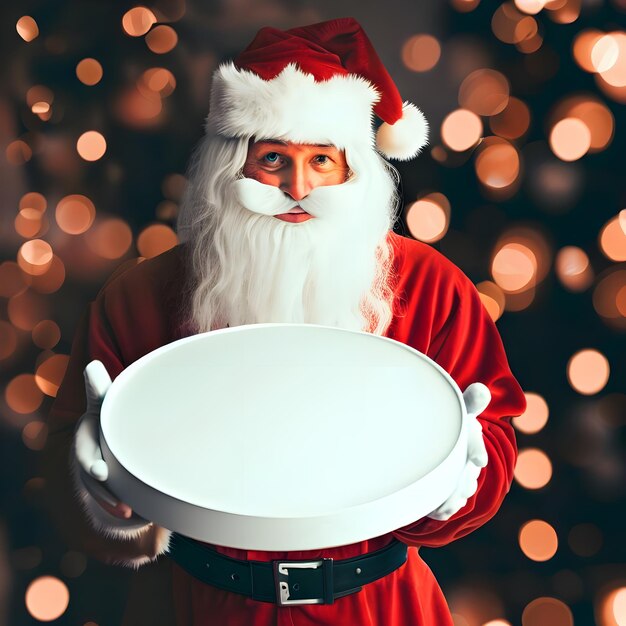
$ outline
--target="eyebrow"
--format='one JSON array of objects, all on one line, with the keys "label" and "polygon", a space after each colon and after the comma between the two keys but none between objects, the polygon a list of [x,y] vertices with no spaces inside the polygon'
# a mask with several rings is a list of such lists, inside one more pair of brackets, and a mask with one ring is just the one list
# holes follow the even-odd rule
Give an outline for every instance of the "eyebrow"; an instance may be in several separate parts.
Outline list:
[{"label": "eyebrow", "polygon": [[[288,142],[278,139],[268,138],[270,139],[260,139],[255,141],[256,144],[263,143],[273,144],[276,145],[287,146]],[[321,148],[336,148],[336,146],[332,144],[313,143],[315,144],[309,144]]]}]

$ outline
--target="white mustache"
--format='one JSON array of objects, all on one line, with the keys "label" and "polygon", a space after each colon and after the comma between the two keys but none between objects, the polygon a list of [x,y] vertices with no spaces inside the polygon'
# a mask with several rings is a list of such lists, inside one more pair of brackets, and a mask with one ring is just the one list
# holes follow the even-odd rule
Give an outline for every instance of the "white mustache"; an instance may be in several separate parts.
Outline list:
[{"label": "white mustache", "polygon": [[241,204],[247,209],[255,213],[271,216],[279,215],[287,212],[298,206],[315,217],[322,215],[328,211],[329,205],[337,206],[337,204],[354,202],[354,189],[357,184],[356,177],[339,185],[319,186],[313,189],[306,197],[299,201],[295,200],[275,186],[263,184],[254,179],[248,178],[237,179],[233,182],[235,195]]}]

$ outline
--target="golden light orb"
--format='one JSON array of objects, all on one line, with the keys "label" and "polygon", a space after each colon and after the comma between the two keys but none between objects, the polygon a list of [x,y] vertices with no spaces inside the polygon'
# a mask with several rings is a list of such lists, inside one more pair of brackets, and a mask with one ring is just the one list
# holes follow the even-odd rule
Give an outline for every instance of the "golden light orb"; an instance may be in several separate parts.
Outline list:
[{"label": "golden light orb", "polygon": [[573,118],[566,118],[556,123],[550,132],[549,143],[554,154],[563,161],[574,161],[579,159],[587,153],[591,145],[591,134],[586,124],[579,119]]},{"label": "golden light orb", "polygon": [[505,109],[509,99],[509,82],[502,73],[489,69],[479,69],[468,75],[460,86],[458,100],[461,107],[480,115],[490,116],[499,113]]},{"label": "golden light orb", "polygon": [[174,49],[178,42],[178,36],[175,30],[170,25],[159,25],[152,29],[145,37],[146,44],[151,51],[156,54],[164,54],[169,52]]},{"label": "golden light orb", "polygon": [[90,86],[96,85],[102,79],[103,73],[102,65],[95,59],[91,58],[85,58],[78,63],[76,67],[76,74],[79,80],[84,84]]},{"label": "golden light orb", "polygon": [[438,197],[433,197],[425,196],[407,207],[405,219],[409,230],[411,234],[414,238],[427,243],[432,243],[441,239],[447,231],[449,223],[449,204],[446,197],[443,203]]},{"label": "golden light orb", "polygon": [[26,15],[19,18],[16,24],[16,29],[19,35],[24,41],[29,42],[35,39],[39,34],[39,29],[36,20],[30,16]]},{"label": "golden light orb", "polygon": [[498,320],[504,312],[506,300],[505,295],[501,288],[496,284],[490,281],[484,281],[477,284],[476,287],[480,298],[489,315],[494,322]]},{"label": "golden light orb", "polygon": [[441,136],[442,140],[450,149],[460,152],[467,150],[477,144],[482,135],[483,129],[482,121],[480,117],[471,111],[463,109],[457,109],[446,116],[441,125]]},{"label": "golden light orb", "polygon": [[518,539],[520,547],[524,553],[529,559],[540,562],[549,560],[556,554],[558,547],[558,537],[553,527],[548,523],[542,520],[536,519],[525,523],[520,530]]},{"label": "golden light orb", "polygon": [[562,601],[552,597],[541,597],[534,600],[527,605],[523,611],[522,616],[522,626],[574,626],[573,614],[570,608]]},{"label": "golden light orb", "polygon": [[523,487],[527,489],[538,489],[542,488],[548,484],[552,476],[552,464],[546,453],[539,449],[535,448],[529,448],[520,450],[514,471],[515,480]]},{"label": "golden light orb", "polygon": [[172,228],[164,224],[154,224],[145,228],[139,235],[137,239],[137,248],[141,256],[147,258],[151,258],[160,254],[170,249],[178,244],[178,237]]},{"label": "golden light orb", "polygon": [[107,146],[106,141],[103,135],[96,131],[87,131],[80,136],[77,142],[76,147],[78,153],[84,160],[92,162],[100,159],[105,154]]},{"label": "golden light orb", "polygon": [[92,201],[84,195],[76,194],[72,194],[61,199],[57,205],[55,215],[56,220],[59,227],[63,232],[73,235],[81,234],[85,232],[91,227],[96,215],[96,210]]},{"label": "golden light orb", "polygon": [[411,37],[403,44],[401,56],[404,64],[407,68],[415,72],[425,72],[431,70],[439,61],[441,54],[441,46],[438,40],[434,36],[426,34],[419,34]]},{"label": "golden light orb", "polygon": [[549,408],[547,403],[541,395],[533,392],[524,392],[527,404],[525,412],[517,417],[513,418],[512,422],[517,430],[526,434],[534,434],[543,429],[547,422],[549,417]]},{"label": "golden light orb", "polygon": [[481,144],[475,160],[475,169],[478,180],[486,187],[497,190],[509,187],[518,180],[520,172],[520,158],[517,149],[505,140],[497,138],[499,141],[490,144],[486,142],[484,148]]},{"label": "golden light orb", "polygon": [[533,285],[537,274],[537,260],[535,255],[529,247],[520,243],[510,242],[499,248],[493,258],[491,265],[491,270],[494,281],[506,292],[515,292],[524,290]]},{"label": "golden light orb", "polygon": [[30,583],[26,591],[25,598],[25,603],[29,614],[34,618],[40,621],[52,621],[58,619],[66,610],[69,604],[70,597],[68,587],[59,579],[52,576],[41,576]]},{"label": "golden light orb", "polygon": [[566,246],[557,252],[555,263],[555,268],[557,276],[563,285],[565,287],[571,291],[582,291],[588,288],[593,282],[594,274],[591,268],[588,255],[582,249],[575,246]]},{"label": "golden light orb", "polygon": [[603,227],[599,236],[599,242],[600,248],[604,255],[611,260],[617,262],[626,261],[626,233],[621,225],[620,216],[618,215],[609,220]]},{"label": "golden light orb", "polygon": [[574,354],[567,363],[567,377],[570,384],[574,390],[583,395],[593,395],[601,391],[606,385],[609,379],[610,373],[610,368],[608,360],[603,354],[594,349],[583,349]]},{"label": "golden light orb", "polygon": [[142,6],[137,6],[126,12],[122,18],[122,26],[124,31],[130,36],[137,37],[145,35],[157,21],[156,17],[152,11],[146,7]]}]

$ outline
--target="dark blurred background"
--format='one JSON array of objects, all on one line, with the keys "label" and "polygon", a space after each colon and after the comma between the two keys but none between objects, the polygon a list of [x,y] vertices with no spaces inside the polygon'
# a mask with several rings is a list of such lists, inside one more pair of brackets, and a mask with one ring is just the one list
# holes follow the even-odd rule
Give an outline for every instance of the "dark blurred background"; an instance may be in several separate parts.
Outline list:
[{"label": "dark blurred background", "polygon": [[63,545],[42,509],[46,484],[37,463],[47,435],[45,418],[66,366],[73,333],[83,309],[115,267],[126,258],[154,256],[176,244],[174,227],[189,155],[202,133],[212,69],[244,48],[261,25],[285,28],[352,14],[362,23],[404,97],[422,108],[431,124],[431,144],[416,161],[399,164],[405,206],[396,229],[435,246],[470,275],[501,332],[512,368],[528,396],[529,411],[516,420],[520,456],[511,493],[495,519],[472,535],[443,549],[423,551],[450,603],[456,626],[626,626],[625,507],[626,331],[626,0],[413,1],[247,0],[157,0],[140,7],[128,2],[27,0],[2,7],[0,125],[2,140],[0,156],[0,366],[2,370],[0,401],[0,625],[20,626],[45,621],[83,626],[118,625],[128,589],[129,571],[105,566]]}]

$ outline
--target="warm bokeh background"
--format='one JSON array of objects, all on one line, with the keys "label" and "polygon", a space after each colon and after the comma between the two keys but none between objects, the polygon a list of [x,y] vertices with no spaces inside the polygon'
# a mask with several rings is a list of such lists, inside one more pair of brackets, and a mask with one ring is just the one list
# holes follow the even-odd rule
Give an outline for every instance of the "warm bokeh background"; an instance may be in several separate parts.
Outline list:
[{"label": "warm bokeh background", "polygon": [[1,7],[0,184],[3,202],[0,217],[0,459],[0,625],[20,626],[58,618],[54,623],[84,626],[118,625],[129,582],[129,572],[100,564],[62,544],[41,508],[46,485],[37,464],[46,436],[45,416],[62,377],[77,319],[109,273],[125,258],[153,256],[177,243],[174,226],[189,154],[202,132],[212,68],[244,47],[260,26],[290,27],[350,14],[361,21],[404,96],[422,108],[433,126],[431,144],[417,160],[401,166],[405,207],[398,230],[438,247],[472,278],[501,331],[512,366],[528,396],[529,411],[516,420],[520,452],[513,489],[498,516],[479,532],[444,549],[424,551],[448,596],[457,626],[626,626],[625,516],[626,332],[626,0],[415,1],[245,0],[156,0],[143,9],[127,2],[26,0]]}]

